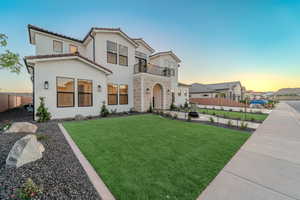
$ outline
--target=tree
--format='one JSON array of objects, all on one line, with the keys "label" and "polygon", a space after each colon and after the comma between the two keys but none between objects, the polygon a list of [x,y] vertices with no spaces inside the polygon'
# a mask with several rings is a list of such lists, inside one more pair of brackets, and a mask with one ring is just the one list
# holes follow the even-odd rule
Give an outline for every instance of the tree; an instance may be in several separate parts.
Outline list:
[{"label": "tree", "polygon": [[40,99],[40,105],[37,110],[36,116],[38,117],[38,122],[45,122],[51,119],[51,114],[52,113],[48,112],[48,108],[45,107],[45,98],[43,97],[38,98]]},{"label": "tree", "polygon": [[[20,57],[19,54],[11,52],[11,51],[6,49],[4,52],[5,53],[0,53],[0,69],[7,69],[14,73],[15,73],[19,74],[22,67],[23,66],[20,61]],[[0,32],[0,47],[5,48],[7,45],[7,41],[8,37],[4,34],[1,34]]]}]

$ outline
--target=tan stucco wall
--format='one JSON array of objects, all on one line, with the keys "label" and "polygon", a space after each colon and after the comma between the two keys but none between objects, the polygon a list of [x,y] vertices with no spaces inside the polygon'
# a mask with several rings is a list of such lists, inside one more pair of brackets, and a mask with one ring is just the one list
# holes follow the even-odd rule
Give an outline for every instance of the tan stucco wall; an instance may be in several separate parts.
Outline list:
[{"label": "tan stucco wall", "polygon": [[[171,104],[171,82],[170,78],[145,73],[141,73],[139,74],[135,74],[134,77],[134,107],[136,111],[142,112],[146,112],[149,108],[152,103],[153,92],[153,88],[156,84],[160,84],[162,86],[163,94],[163,104],[162,108],[165,109],[169,109],[169,108]],[[147,88],[149,88],[149,90],[147,93]]]}]

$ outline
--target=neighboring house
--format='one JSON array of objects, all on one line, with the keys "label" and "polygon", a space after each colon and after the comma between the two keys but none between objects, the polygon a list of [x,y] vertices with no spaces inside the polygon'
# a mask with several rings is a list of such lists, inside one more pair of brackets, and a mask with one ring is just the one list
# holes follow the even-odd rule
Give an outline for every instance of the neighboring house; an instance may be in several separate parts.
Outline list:
[{"label": "neighboring house", "polygon": [[250,90],[248,91],[246,91],[245,96],[246,98],[250,100],[261,99],[270,99],[274,94],[274,92],[257,92]]},{"label": "neighboring house", "polygon": [[130,37],[119,28],[92,28],[82,40],[73,38],[46,30],[32,25],[28,25],[30,43],[35,46],[36,55],[25,57],[25,62],[29,73],[33,82],[34,100],[35,112],[39,104],[39,97],[45,97],[45,103],[51,113],[53,118],[71,118],[78,114],[86,116],[94,116],[99,115],[102,104],[104,101],[110,111],[114,110],[118,112],[128,111],[133,109],[139,112],[144,112],[148,110],[150,105],[157,109],[168,109],[172,101],[172,96],[175,96],[174,103],[178,104],[183,104],[188,99],[188,95],[184,98],[178,98],[174,93],[184,87],[178,84],[178,68],[181,61],[172,51],[160,52],[154,54],[155,50],[146,43],[143,39],[139,38],[135,39]]},{"label": "neighboring house", "polygon": [[244,98],[244,93],[245,89],[246,88],[241,85],[240,81],[236,81],[234,82],[230,82],[211,84],[204,84],[196,83],[192,84],[189,90],[190,95],[188,96],[191,98],[223,98],[232,100],[237,101],[243,100]]},{"label": "neighboring house", "polygon": [[300,100],[300,88],[284,88],[280,89],[276,92],[274,93],[273,97],[277,100]]}]

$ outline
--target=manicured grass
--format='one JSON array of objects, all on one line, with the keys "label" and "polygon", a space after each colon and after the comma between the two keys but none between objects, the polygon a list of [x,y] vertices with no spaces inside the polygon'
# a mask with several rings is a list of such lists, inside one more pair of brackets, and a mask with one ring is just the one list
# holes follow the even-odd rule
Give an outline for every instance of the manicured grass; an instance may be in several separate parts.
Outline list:
[{"label": "manicured grass", "polygon": [[225,116],[231,118],[238,118],[242,120],[251,121],[254,119],[255,120],[260,121],[264,121],[267,117],[269,115],[265,114],[247,113],[246,114],[243,112],[237,112],[221,110],[216,110],[210,109],[200,108],[199,107],[198,112],[203,113],[203,111],[208,114],[212,115],[214,112],[217,115]]},{"label": "manicured grass", "polygon": [[157,200],[163,199],[194,200],[205,188],[224,166],[247,139],[250,134],[245,132],[222,128],[196,123],[186,122],[162,118],[156,115],[140,115],[127,117],[110,118],[95,120],[89,120],[77,122],[67,122],[63,124],[73,139],[112,192],[115,197],[119,200]]}]

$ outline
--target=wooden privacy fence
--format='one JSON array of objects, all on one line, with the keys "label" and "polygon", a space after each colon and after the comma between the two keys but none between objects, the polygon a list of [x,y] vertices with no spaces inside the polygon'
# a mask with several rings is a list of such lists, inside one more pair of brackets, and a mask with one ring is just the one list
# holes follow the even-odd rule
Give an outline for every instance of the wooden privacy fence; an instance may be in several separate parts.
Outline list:
[{"label": "wooden privacy fence", "polygon": [[191,98],[190,97],[189,102],[204,105],[211,105],[222,106],[239,107],[244,107],[245,105],[246,104],[242,103],[232,100],[223,98]]}]

